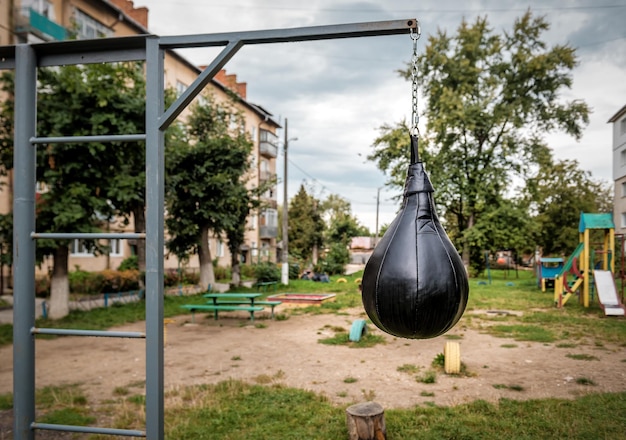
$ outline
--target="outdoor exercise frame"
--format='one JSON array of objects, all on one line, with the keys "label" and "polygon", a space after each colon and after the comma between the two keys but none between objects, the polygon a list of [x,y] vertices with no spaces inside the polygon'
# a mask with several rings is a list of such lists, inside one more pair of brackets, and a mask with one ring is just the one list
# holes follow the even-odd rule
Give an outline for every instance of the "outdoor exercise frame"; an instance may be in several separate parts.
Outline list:
[{"label": "outdoor exercise frame", "polygon": [[[417,19],[398,20],[257,31],[161,37],[154,35],[143,35],[105,39],[65,41],[0,47],[0,69],[15,69],[14,190],[13,215],[14,220],[13,253],[14,277],[13,358],[14,439],[19,440],[32,440],[37,429],[143,437],[153,440],[162,440],[164,435],[163,289],[164,233],[164,131],[236,53],[244,45],[305,41],[402,34],[418,28]],[[35,239],[146,239],[146,332],[118,332],[35,328]],[[146,431],[47,424],[35,422],[35,334],[138,338],[145,338],[146,356]],[[56,233],[37,232],[35,226],[36,146],[40,144],[64,143],[111,142],[116,141],[146,141],[146,233],[102,233],[90,234],[66,232]],[[36,131],[37,83],[37,68],[42,67],[137,60],[146,61],[146,133],[72,137],[40,137]],[[164,58],[166,50],[181,48],[216,47],[225,47],[186,91],[168,109],[164,108]]]}]

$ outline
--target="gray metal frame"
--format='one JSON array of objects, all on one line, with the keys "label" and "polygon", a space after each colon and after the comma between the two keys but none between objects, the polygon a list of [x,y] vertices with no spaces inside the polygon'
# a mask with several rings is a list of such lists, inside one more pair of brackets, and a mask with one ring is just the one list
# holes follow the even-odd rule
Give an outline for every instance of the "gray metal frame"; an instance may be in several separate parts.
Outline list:
[{"label": "gray metal frame", "polygon": [[[156,440],[164,439],[163,295],[164,223],[164,131],[236,53],[243,45],[405,34],[419,25],[415,19],[363,23],[245,32],[164,37],[149,35],[92,40],[55,42],[0,47],[0,69],[15,69],[14,216],[13,260],[14,264],[14,361],[14,439],[19,440],[32,440],[37,429],[144,437]],[[35,328],[35,240],[42,238],[64,239],[85,238],[146,239],[146,333]],[[146,234],[100,233],[96,234],[62,233],[40,233],[35,230],[35,207],[36,145],[46,143],[134,140],[139,141],[146,139]],[[35,422],[35,334],[139,338],[146,338],[146,431],[45,424]],[[103,136],[59,137],[38,137],[36,132],[37,68],[60,65],[126,61],[145,60],[147,76],[146,95],[146,133]],[[222,51],[170,108],[164,109],[164,52],[173,48],[225,46]]]}]

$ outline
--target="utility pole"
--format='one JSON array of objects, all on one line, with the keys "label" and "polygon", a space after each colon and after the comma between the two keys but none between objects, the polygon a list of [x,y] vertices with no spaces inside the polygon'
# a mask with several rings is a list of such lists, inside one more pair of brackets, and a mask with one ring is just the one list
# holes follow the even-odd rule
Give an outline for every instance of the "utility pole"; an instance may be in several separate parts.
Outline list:
[{"label": "utility pole", "polygon": [[283,198],[282,227],[282,256],[281,279],[281,283],[285,285],[289,285],[289,274],[288,251],[288,171],[288,121],[285,117],[284,138],[284,157]]},{"label": "utility pole", "polygon": [[376,206],[376,218],[375,229],[376,227],[375,234],[375,240],[374,245],[377,245],[379,237],[379,203],[381,186],[377,189]]}]

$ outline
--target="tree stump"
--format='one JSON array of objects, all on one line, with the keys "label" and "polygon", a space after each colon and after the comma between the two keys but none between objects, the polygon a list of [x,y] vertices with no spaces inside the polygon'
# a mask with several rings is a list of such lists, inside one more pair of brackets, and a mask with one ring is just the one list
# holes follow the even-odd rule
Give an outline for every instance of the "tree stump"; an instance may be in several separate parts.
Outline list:
[{"label": "tree stump", "polygon": [[384,410],[382,406],[375,402],[366,402],[350,406],[346,410],[346,418],[349,437],[349,440],[386,440],[386,429],[384,417]]}]

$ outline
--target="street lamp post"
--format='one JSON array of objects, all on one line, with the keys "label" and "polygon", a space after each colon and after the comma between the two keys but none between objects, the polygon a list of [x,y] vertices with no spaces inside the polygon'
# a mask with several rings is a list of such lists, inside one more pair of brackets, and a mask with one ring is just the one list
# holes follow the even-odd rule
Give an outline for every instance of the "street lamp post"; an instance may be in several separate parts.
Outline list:
[{"label": "street lamp post", "polygon": [[281,283],[288,286],[289,280],[288,246],[288,190],[287,192],[288,184],[288,121],[285,117],[284,142],[284,172],[283,204],[282,227],[282,256],[281,279]]}]

